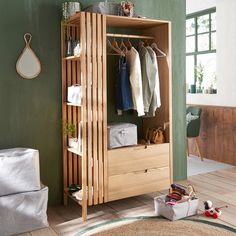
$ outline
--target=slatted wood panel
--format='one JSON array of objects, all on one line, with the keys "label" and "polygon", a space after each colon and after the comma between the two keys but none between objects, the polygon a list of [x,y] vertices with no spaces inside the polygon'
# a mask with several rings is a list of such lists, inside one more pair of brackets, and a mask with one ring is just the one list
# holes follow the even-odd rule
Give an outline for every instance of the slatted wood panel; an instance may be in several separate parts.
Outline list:
[{"label": "slatted wood panel", "polygon": [[[106,19],[101,15],[93,13],[86,13],[82,12],[80,15],[80,21],[75,24],[71,24],[62,27],[64,31],[62,29],[62,53],[65,50],[64,43],[70,36],[74,39],[80,39],[81,51],[80,60],[67,59],[62,61],[62,68],[63,120],[75,124],[77,128],[76,135],[78,135],[78,130],[79,122],[82,121],[82,156],[77,155],[67,150],[67,137],[63,134],[64,168],[64,188],[66,191],[71,183],[80,184],[83,190],[82,211],[84,221],[87,216],[87,205],[94,205],[104,202],[104,159],[106,159],[107,153],[106,131],[107,127],[106,110],[106,32]],[[82,87],[82,102],[81,107],[70,105],[66,105],[67,95],[67,87],[79,83]]]},{"label": "slatted wood panel", "polygon": [[[217,161],[226,163],[236,165],[236,108],[227,107],[207,106],[199,106],[202,108],[201,125],[199,143],[201,153],[204,158],[211,159]],[[197,155],[196,147],[192,140],[189,140],[190,154]]]}]

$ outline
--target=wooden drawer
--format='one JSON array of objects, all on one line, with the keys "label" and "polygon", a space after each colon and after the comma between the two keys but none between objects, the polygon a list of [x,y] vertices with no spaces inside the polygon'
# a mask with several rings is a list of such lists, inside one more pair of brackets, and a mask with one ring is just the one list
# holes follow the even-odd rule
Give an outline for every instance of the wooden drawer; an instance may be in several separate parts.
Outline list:
[{"label": "wooden drawer", "polygon": [[170,185],[170,176],[169,167],[162,167],[164,168],[151,169],[144,171],[140,171],[119,175],[110,176],[108,180],[109,189],[108,194],[108,201],[111,201],[128,197],[135,196],[152,192],[161,190],[168,189]]},{"label": "wooden drawer", "polygon": [[108,176],[110,176],[129,173],[132,172],[150,169],[169,166],[169,143],[164,143],[166,144],[148,145],[149,146],[142,145],[134,147],[130,147],[110,150],[108,152]]}]

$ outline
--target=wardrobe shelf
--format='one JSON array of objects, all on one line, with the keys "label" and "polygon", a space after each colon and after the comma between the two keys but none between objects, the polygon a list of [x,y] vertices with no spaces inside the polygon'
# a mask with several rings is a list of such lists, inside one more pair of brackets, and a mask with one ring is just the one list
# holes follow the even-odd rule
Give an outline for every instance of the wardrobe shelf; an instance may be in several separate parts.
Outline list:
[{"label": "wardrobe shelf", "polygon": [[69,106],[72,106],[81,107],[81,104],[71,103],[67,102],[65,103]]},{"label": "wardrobe shelf", "polygon": [[78,149],[67,147],[67,150],[72,153],[78,155],[82,157],[82,153],[77,150]]},{"label": "wardrobe shelf", "polygon": [[63,60],[80,60],[80,56],[67,56],[69,57],[64,57]]}]

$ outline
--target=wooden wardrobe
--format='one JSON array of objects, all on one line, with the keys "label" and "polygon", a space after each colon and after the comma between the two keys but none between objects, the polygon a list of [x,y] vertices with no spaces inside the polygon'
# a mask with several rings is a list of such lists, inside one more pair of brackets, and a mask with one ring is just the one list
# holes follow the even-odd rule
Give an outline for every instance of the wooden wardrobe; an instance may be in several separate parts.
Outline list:
[{"label": "wooden wardrobe", "polygon": [[[80,12],[71,17],[67,23],[62,23],[61,28],[62,82],[62,107],[63,121],[72,122],[77,126],[82,120],[82,154],[72,148],[68,148],[67,136],[63,133],[63,156],[64,178],[64,204],[66,205],[69,197],[82,206],[82,217],[86,221],[87,213],[87,206],[97,205],[110,201],[157,191],[169,188],[172,181],[172,94],[171,83],[172,79],[171,70],[171,22],[149,19],[133,18],[118,16],[104,15],[93,13]],[[158,127],[169,122],[169,130],[165,144],[140,145],[109,150],[107,148],[107,112],[107,104],[109,100],[107,96],[107,63],[107,38],[114,34],[117,28],[117,32],[128,30],[132,30],[133,34],[128,38],[153,39],[163,51],[167,54],[166,58],[158,59],[162,106],[156,111],[156,117],[142,119],[142,125],[143,133],[149,127]],[[82,87],[82,101],[81,105],[67,103],[67,87],[79,83]],[[69,37],[80,40],[81,52],[79,57],[65,57],[65,43]],[[83,191],[83,201],[77,201],[68,192],[68,187],[73,183],[80,185]],[[116,36],[122,37],[122,34]]]}]

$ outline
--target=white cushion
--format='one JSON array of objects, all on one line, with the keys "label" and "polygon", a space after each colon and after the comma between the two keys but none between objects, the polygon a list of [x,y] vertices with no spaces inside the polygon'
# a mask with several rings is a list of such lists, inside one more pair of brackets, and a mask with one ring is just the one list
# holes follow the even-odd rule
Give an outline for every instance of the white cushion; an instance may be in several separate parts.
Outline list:
[{"label": "white cushion", "polygon": [[40,182],[39,159],[39,154],[38,150],[23,148],[14,148],[12,149],[8,149],[0,150],[0,196],[30,191],[40,190]]}]

